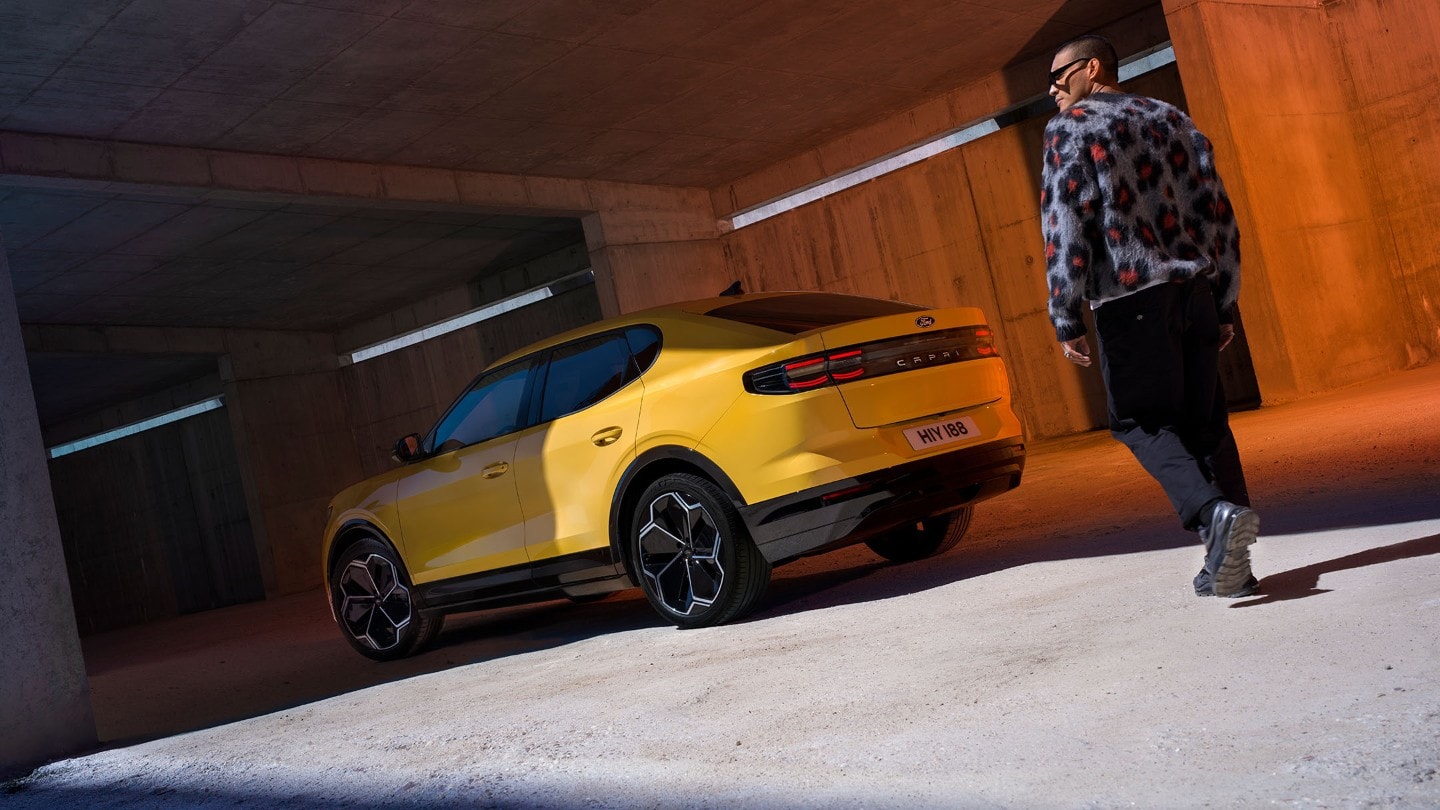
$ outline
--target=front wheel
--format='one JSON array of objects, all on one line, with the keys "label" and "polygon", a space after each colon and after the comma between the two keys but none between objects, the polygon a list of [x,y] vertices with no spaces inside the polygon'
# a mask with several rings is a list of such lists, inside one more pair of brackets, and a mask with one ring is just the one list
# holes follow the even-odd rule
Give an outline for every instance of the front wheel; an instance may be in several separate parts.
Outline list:
[{"label": "front wheel", "polygon": [[866,541],[867,545],[877,554],[893,562],[910,562],[938,555],[953,548],[964,536],[968,530],[973,512],[973,507],[964,507],[955,511],[931,517],[902,526]]},{"label": "front wheel", "polygon": [[769,583],[771,566],[752,542],[731,500],[711,480],[689,473],[671,473],[656,480],[645,489],[631,518],[630,547],[635,570],[648,601],[663,618],[682,628],[712,627],[742,616],[757,604]]},{"label": "front wheel", "polygon": [[380,661],[402,658],[417,652],[433,640],[443,625],[443,615],[421,610],[401,563],[392,549],[374,537],[367,537],[346,548],[336,561],[330,576],[330,597],[342,633],[351,646],[366,657]]}]

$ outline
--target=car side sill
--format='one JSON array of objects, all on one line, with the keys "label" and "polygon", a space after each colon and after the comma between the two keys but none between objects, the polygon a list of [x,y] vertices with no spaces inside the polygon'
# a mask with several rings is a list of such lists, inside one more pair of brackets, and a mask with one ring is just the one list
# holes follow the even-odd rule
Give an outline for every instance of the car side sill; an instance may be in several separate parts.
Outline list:
[{"label": "car side sill", "polygon": [[521,603],[555,597],[564,588],[607,580],[625,580],[618,589],[631,586],[623,568],[609,546],[499,569],[416,585],[415,589],[426,608],[450,611]]}]

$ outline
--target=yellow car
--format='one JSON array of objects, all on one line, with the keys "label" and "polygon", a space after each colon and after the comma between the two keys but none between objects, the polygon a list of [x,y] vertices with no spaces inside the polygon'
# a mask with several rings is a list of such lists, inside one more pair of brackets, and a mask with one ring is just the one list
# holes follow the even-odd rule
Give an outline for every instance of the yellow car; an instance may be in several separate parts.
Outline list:
[{"label": "yellow car", "polygon": [[426,434],[406,436],[395,445],[400,467],[346,489],[332,500],[322,556],[332,609],[344,637],[362,654],[381,661],[412,654],[433,639],[447,613],[565,596],[580,601],[639,585],[659,615],[679,627],[710,626],[733,620],[755,607],[766,589],[773,565],[861,541],[894,562],[916,560],[953,548],[969,526],[971,504],[1018,486],[1024,463],[1023,432],[1011,404],[1006,372],[978,308],[932,309],[900,302],[806,291],[720,297],[637,312],[562,334],[504,358],[482,372]]}]

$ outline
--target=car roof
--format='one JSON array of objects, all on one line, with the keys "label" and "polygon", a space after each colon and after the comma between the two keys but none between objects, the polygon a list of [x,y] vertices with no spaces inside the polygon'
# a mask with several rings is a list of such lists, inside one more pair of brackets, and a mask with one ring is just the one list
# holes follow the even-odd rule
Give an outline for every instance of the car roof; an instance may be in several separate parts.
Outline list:
[{"label": "car roof", "polygon": [[[836,298],[867,298],[850,294],[812,291],[775,291],[713,297],[672,303],[627,313],[572,329],[527,345],[500,358],[487,366],[487,371],[536,352],[587,336],[633,325],[658,324],[665,321],[688,320],[703,316],[720,307],[736,303],[792,296],[832,296]],[[742,329],[761,328],[719,318],[713,318],[714,325]]]}]

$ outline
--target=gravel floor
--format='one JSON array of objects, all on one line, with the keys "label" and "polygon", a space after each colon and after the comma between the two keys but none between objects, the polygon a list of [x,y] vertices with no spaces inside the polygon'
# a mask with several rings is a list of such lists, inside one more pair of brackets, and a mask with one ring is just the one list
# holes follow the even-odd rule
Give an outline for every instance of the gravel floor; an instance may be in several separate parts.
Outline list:
[{"label": "gravel floor", "polygon": [[663,627],[635,591],[585,607],[557,602],[455,618],[434,649],[412,660],[377,666],[353,654],[337,636],[318,592],[212,612],[86,640],[97,724],[108,749],[49,765],[0,789],[5,807],[173,805],[596,807],[1432,807],[1440,805],[1440,448],[1440,365],[1315,399],[1237,415],[1234,421],[1263,530],[1253,555],[1264,593],[1244,600],[1196,599],[1188,585],[1201,560],[1198,543],[1176,526],[1161,492],[1109,435],[1095,434],[1034,446],[1023,487],[982,507],[962,547],[936,560],[889,567],[860,547],[780,568],[763,610],[742,624],[694,632]]}]

